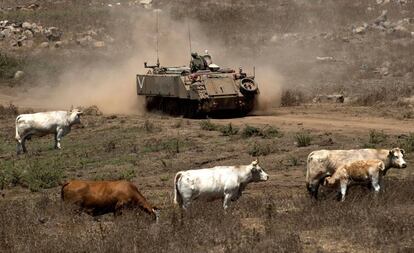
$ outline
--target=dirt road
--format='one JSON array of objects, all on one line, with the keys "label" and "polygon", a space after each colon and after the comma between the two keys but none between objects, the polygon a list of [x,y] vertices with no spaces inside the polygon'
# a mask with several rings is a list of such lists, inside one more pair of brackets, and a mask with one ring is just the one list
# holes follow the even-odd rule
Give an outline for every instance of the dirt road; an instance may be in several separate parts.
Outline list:
[{"label": "dirt road", "polygon": [[318,131],[331,131],[346,133],[362,133],[367,132],[372,129],[378,130],[382,130],[387,133],[392,134],[399,134],[412,132],[414,120],[400,120],[393,118],[389,118],[364,115],[354,115],[349,113],[352,107],[347,108],[343,107],[343,111],[339,111],[335,113],[329,112],[324,113],[323,105],[320,109],[297,107],[299,108],[281,108],[273,109],[271,115],[259,116],[250,116],[242,118],[232,119],[220,119],[215,121],[223,123],[231,123],[236,125],[253,124],[275,125],[283,129],[289,130],[301,128]]}]

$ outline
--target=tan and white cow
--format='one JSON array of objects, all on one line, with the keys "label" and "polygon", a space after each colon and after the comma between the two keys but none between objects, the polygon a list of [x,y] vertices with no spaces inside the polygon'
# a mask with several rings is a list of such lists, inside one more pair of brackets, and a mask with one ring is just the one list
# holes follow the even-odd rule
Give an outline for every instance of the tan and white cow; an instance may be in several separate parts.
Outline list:
[{"label": "tan and white cow", "polygon": [[363,149],[341,150],[320,150],[311,152],[308,156],[307,161],[306,184],[308,190],[312,197],[318,198],[317,197],[319,185],[323,183],[325,177],[332,175],[339,167],[360,160],[377,159],[383,161],[385,166],[384,176],[389,168],[405,168],[407,165],[403,157],[405,152],[403,149],[397,148],[392,149]]},{"label": "tan and white cow", "polygon": [[324,185],[328,186],[333,187],[339,184],[340,190],[340,195],[341,201],[344,201],[348,185],[354,182],[357,183],[361,183],[370,182],[375,192],[379,192],[380,188],[380,178],[382,174],[385,170],[385,165],[383,161],[376,159],[372,160],[362,160],[350,163],[342,166],[338,168],[332,176],[326,177],[324,181]]},{"label": "tan and white cow", "polygon": [[16,117],[16,136],[15,136],[17,143],[17,154],[27,152],[25,144],[25,141],[33,136],[42,136],[50,134],[54,134],[55,138],[55,148],[60,150],[61,146],[60,142],[62,137],[69,133],[72,126],[76,124],[80,124],[80,117],[83,113],[79,110],[75,109],[70,111],[58,111],[42,112],[30,114],[22,114]]},{"label": "tan and white cow", "polygon": [[234,201],[238,199],[247,185],[252,182],[267,181],[269,177],[259,165],[257,160],[248,165],[234,166],[215,166],[217,167],[194,170],[181,171],[176,174],[174,182],[174,203],[179,204],[181,208],[186,209],[193,200],[200,199],[209,200],[220,199],[224,199],[223,204],[224,209],[228,208],[230,201]]}]

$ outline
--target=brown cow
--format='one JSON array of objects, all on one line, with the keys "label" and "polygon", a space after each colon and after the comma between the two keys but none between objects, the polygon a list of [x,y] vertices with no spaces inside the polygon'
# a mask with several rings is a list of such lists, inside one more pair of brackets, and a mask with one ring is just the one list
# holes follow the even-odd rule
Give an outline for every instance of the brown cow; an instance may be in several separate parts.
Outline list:
[{"label": "brown cow", "polygon": [[159,214],[159,209],[151,205],[139,191],[135,185],[127,181],[88,181],[74,180],[68,182],[62,186],[61,195],[63,201],[78,205],[89,214],[94,216],[104,214],[112,211],[115,215],[119,213],[122,208],[127,206],[134,207],[138,206],[146,212],[154,215],[154,217],[158,222]]}]

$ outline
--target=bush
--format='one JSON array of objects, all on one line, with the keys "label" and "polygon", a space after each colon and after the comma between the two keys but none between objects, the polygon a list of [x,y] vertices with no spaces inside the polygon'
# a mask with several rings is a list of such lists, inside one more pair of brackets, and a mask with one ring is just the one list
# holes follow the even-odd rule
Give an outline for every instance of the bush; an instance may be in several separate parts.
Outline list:
[{"label": "bush", "polygon": [[242,132],[242,136],[246,138],[256,136],[264,138],[271,138],[280,137],[283,135],[282,134],[278,129],[271,126],[265,126],[265,127],[261,129],[253,126],[247,125],[246,125]]},{"label": "bush", "polygon": [[24,180],[31,191],[38,191],[41,189],[45,189],[54,187],[59,185],[59,184],[63,178],[64,174],[63,170],[56,168],[52,166],[34,166],[29,168],[27,172],[24,177]]},{"label": "bush", "polygon": [[10,56],[2,53],[0,53],[0,79],[9,79],[13,78],[15,73],[19,70],[19,66],[22,64],[22,60]]},{"label": "bush", "polygon": [[383,131],[371,130],[369,134],[369,143],[374,144],[379,144],[385,142],[387,138],[387,136]]},{"label": "bush", "polygon": [[312,138],[309,133],[305,132],[299,132],[301,133],[297,133],[294,137],[295,141],[295,144],[299,147],[305,147],[310,145],[312,140]]},{"label": "bush", "polygon": [[132,168],[127,168],[129,169],[122,170],[117,179],[118,180],[124,180],[131,181],[135,176],[135,170]]},{"label": "bush", "polygon": [[228,125],[220,127],[219,131],[221,132],[223,136],[229,136],[236,135],[239,131],[240,130],[236,127],[233,127],[231,123],[228,124]]},{"label": "bush", "polygon": [[3,118],[5,117],[3,116],[13,116],[13,117],[18,115],[19,114],[19,110],[18,107],[11,103],[7,106],[0,105],[0,117]]},{"label": "bush", "polygon": [[213,123],[209,120],[203,120],[199,123],[202,130],[211,131],[215,131],[219,129],[219,126]]},{"label": "bush", "polygon": [[248,138],[254,136],[260,136],[262,135],[262,131],[258,128],[253,126],[247,125],[246,125],[244,129],[242,131],[242,136],[246,138]]},{"label": "bush", "polygon": [[270,154],[274,152],[273,148],[272,147],[273,145],[269,143],[262,143],[254,142],[253,145],[250,146],[248,152],[248,154],[255,157],[260,156],[265,156]]},{"label": "bush", "polygon": [[414,151],[414,133],[410,133],[404,140],[399,142],[400,147],[404,149],[405,151],[409,153]]},{"label": "bush", "polygon": [[261,132],[261,136],[264,138],[272,138],[281,137],[283,135],[280,131],[280,130],[271,126],[267,126],[263,128]]}]

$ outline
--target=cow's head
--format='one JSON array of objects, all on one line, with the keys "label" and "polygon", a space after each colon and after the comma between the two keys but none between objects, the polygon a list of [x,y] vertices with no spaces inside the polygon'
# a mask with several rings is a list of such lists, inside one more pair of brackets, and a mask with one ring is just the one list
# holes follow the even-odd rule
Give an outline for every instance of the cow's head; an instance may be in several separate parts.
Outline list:
[{"label": "cow's head", "polygon": [[73,109],[70,111],[69,120],[71,124],[71,125],[76,124],[80,124],[80,116],[84,113],[78,109]]},{"label": "cow's head", "polygon": [[259,165],[259,163],[257,159],[250,164],[251,167],[252,181],[256,182],[259,181],[267,181],[269,177],[269,175],[265,172],[264,171]]},{"label": "cow's head", "polygon": [[396,148],[394,148],[390,150],[388,155],[390,162],[390,167],[397,168],[406,168],[407,166],[407,165],[403,157],[405,152],[404,149]]}]

